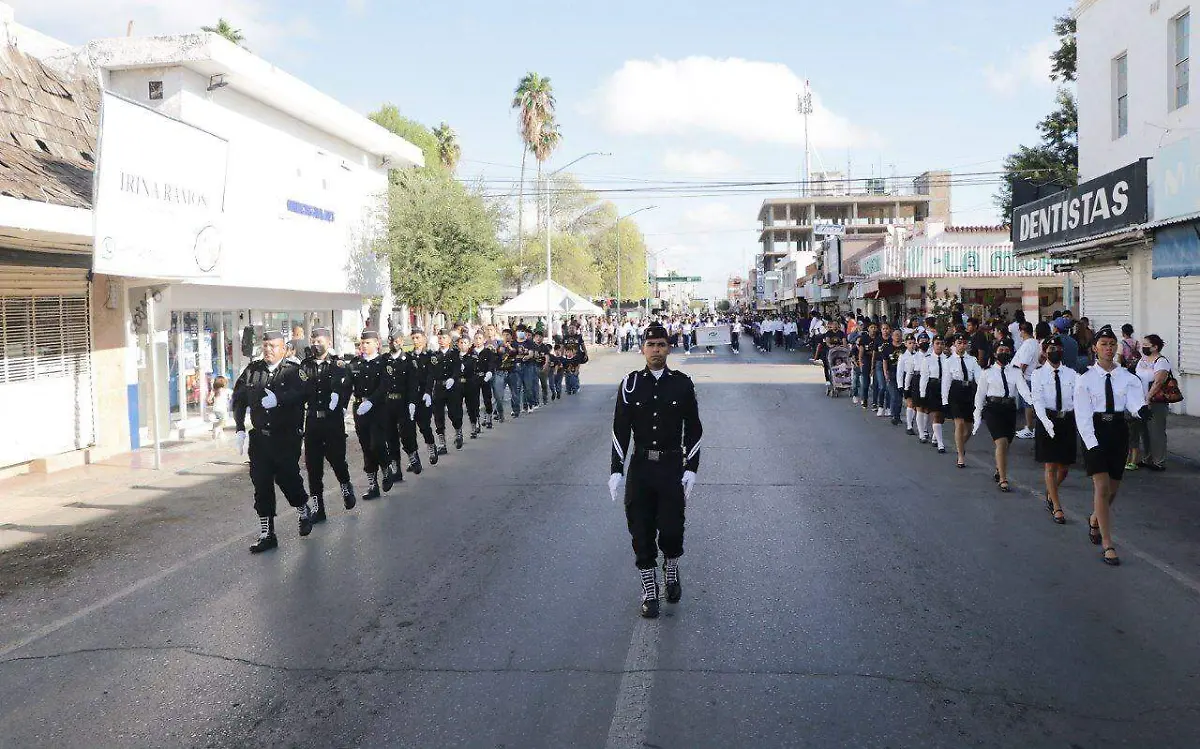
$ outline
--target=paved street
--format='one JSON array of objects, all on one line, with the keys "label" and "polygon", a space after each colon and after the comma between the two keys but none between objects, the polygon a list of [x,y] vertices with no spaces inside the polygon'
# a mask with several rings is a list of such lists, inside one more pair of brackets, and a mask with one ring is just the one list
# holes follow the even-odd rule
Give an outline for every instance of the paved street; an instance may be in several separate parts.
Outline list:
[{"label": "paved street", "polygon": [[1018,444],[1013,495],[994,491],[984,438],[976,441],[967,471],[874,416],[823,395],[820,371],[786,354],[758,355],[747,344],[744,354],[671,358],[697,382],[705,433],[699,484],[690,501],[683,602],[652,622],[637,617],[638,586],[622,512],[607,497],[609,430],[616,379],[640,363],[636,355],[599,355],[585,371],[582,394],[485,434],[435,468],[348,514],[339,509],[307,539],[297,539],[292,512],[281,515],[280,550],[257,558],[245,552],[254,530],[247,475],[234,456],[178,476],[179,488],[87,526],[0,553],[0,746],[696,747],[835,746],[1194,747],[1200,734],[1200,512],[1196,466],[1176,461],[1164,475],[1133,474],[1114,516],[1123,567],[1107,568],[1086,538],[1087,491],[1082,471],[1068,480],[1066,527],[1053,525],[1038,498],[1031,442]]}]

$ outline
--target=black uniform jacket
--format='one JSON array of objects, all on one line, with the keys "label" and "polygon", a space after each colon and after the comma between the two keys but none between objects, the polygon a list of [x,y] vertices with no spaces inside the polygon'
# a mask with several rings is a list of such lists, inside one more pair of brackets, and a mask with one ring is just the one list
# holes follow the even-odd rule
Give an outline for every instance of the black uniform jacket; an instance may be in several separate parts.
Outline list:
[{"label": "black uniform jacket", "polygon": [[357,401],[369,400],[374,405],[382,405],[390,385],[386,369],[387,359],[383,356],[377,356],[370,360],[358,355],[350,361],[347,366],[351,373],[352,387],[353,394]]},{"label": "black uniform jacket", "polygon": [[648,368],[632,372],[622,380],[617,395],[612,432],[611,473],[623,473],[631,433],[637,450],[661,450],[668,454],[677,453],[684,470],[697,471],[699,464],[699,450],[702,433],[694,384],[690,378],[681,372],[666,368],[657,380]]},{"label": "black uniform jacket", "polygon": [[432,396],[435,391],[435,382],[434,378],[435,372],[443,357],[443,352],[432,352],[427,349],[419,353],[414,352],[410,355],[413,360],[416,373],[418,394],[422,396],[427,394]]},{"label": "black uniform jacket", "polygon": [[[265,361],[260,359],[249,364],[235,383],[232,400],[237,431],[245,431],[245,415],[249,408],[252,424],[256,430],[262,430],[273,435],[286,433],[299,434],[302,430],[306,388],[300,376],[300,368],[293,362],[286,360],[281,361],[272,373]],[[274,394],[278,402],[277,406],[268,410],[260,404],[268,389]]]},{"label": "black uniform jacket", "polygon": [[[432,355],[430,361],[432,372],[435,397],[449,399],[454,393],[461,393],[462,388],[463,366],[461,355],[457,348],[452,348],[447,351],[439,351]],[[453,387],[448,390],[445,384],[447,380],[453,380]]]},{"label": "black uniform jacket", "polygon": [[385,368],[388,378],[388,398],[392,405],[401,404],[416,404],[420,398],[422,392],[420,386],[415,357],[410,353],[403,351],[398,351],[385,355]]},{"label": "black uniform jacket", "polygon": [[499,357],[496,351],[485,346],[483,349],[472,349],[472,353],[476,358],[475,368],[474,372],[481,380],[486,373],[496,371],[498,364]]},{"label": "black uniform jacket", "polygon": [[308,357],[300,364],[300,377],[306,388],[306,412],[310,419],[319,414],[318,418],[328,418],[330,397],[333,392],[338,393],[337,419],[341,418],[342,412],[349,401],[352,385],[351,375],[346,361],[334,355],[330,355],[323,359]]}]

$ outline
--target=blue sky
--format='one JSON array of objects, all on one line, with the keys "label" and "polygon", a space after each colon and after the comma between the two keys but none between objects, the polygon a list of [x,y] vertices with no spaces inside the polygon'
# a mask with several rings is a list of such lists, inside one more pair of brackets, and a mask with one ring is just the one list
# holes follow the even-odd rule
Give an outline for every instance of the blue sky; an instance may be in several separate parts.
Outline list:
[{"label": "blue sky", "polygon": [[[803,159],[802,120],[794,111],[797,88],[808,78],[819,108],[811,123],[815,168],[845,169],[848,148],[854,177],[910,175],[939,167],[965,173],[995,171],[1004,155],[1036,137],[1035,123],[1053,106],[1054,87],[1046,78],[1054,17],[1070,8],[1069,0],[861,0],[857,3],[799,0],[788,2],[638,2],[614,0],[607,3],[387,2],[380,0],[108,0],[10,0],[20,22],[72,43],[122,34],[131,18],[137,35],[186,31],[223,15],[245,31],[249,48],[363,113],[391,101],[406,115],[431,125],[446,120],[458,131],[463,150],[462,177],[483,176],[494,184],[517,177],[521,148],[509,103],[517,80],[530,69],[552,78],[564,140],[549,169],[590,151],[612,152],[612,157],[590,159],[573,169],[586,183],[601,187],[629,186],[632,180],[798,180]],[[624,212],[654,203],[660,207],[637,217],[650,245],[670,267],[706,277],[705,293],[717,293],[730,273],[744,272],[757,248],[756,216],[763,195],[713,195],[689,198],[621,194],[613,199]],[[991,184],[954,189],[955,224],[997,222]]]}]

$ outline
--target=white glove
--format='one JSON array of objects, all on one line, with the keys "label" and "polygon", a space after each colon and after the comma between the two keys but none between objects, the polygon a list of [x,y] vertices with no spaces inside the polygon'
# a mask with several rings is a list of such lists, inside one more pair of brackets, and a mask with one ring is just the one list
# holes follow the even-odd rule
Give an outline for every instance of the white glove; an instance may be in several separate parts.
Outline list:
[{"label": "white glove", "polygon": [[620,489],[624,478],[621,473],[612,473],[608,481],[611,500],[616,503],[621,497]]},{"label": "white glove", "polygon": [[976,414],[971,434],[974,436],[977,434],[981,426],[982,418],[979,414]]},{"label": "white glove", "polygon": [[683,473],[681,481],[684,492],[685,500],[689,498],[697,477],[695,472],[688,470]]},{"label": "white glove", "polygon": [[270,390],[265,390],[266,395],[262,399],[261,403],[263,408],[268,410],[278,406],[278,400],[274,393]]},{"label": "white glove", "polygon": [[444,383],[446,389],[450,390],[454,387],[455,382],[454,378],[448,378]]},{"label": "white glove", "polygon": [[360,416],[366,414],[370,411],[373,406],[372,402],[369,400],[363,400],[360,404],[356,410],[356,414]]},{"label": "white glove", "polygon": [[329,410],[336,410],[339,402],[339,393],[333,392],[330,397]]},{"label": "white glove", "polygon": [[235,448],[238,454],[243,456],[246,454],[247,432],[243,431],[239,431],[235,433]]},{"label": "white glove", "polygon": [[415,418],[416,404],[410,403],[408,407],[409,414],[411,419]]},{"label": "white glove", "polygon": [[484,377],[484,379],[485,383],[489,383],[493,377],[493,373],[491,372],[487,372]]},{"label": "white glove", "polygon": [[423,400],[425,407],[431,407],[432,403],[432,399],[430,394],[423,394]]}]

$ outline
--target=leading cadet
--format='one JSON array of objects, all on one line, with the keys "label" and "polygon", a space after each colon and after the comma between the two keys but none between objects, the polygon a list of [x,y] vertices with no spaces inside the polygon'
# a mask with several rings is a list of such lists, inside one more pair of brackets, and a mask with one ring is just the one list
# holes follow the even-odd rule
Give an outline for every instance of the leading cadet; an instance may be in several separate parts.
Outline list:
[{"label": "leading cadet", "polygon": [[979,375],[972,434],[976,434],[985,421],[994,443],[995,471],[993,478],[1001,492],[1011,492],[1007,470],[1007,461],[1009,448],[1016,435],[1017,397],[1018,393],[1026,403],[1033,399],[1020,369],[1013,364],[1013,345],[1010,339],[1002,339],[994,348],[995,364]]},{"label": "leading cadet", "polygon": [[[300,536],[308,536],[312,528],[306,495],[299,470],[306,389],[297,365],[285,359],[287,344],[281,331],[264,332],[263,358],[248,365],[235,383],[232,399],[236,429],[236,444],[239,452],[245,451],[248,441],[251,479],[254,489],[254,507],[259,520],[259,538],[250,548],[251,553],[259,553],[278,547],[274,526],[276,506],[275,485],[277,484],[287,500],[297,510]],[[248,437],[244,421],[249,408],[253,428]]]},{"label": "leading cadet", "polygon": [[683,552],[685,505],[696,479],[702,430],[694,384],[684,373],[667,369],[666,362],[670,348],[666,329],[657,323],[648,327],[642,344],[647,367],[627,374],[618,388],[613,424],[609,487],[612,500],[619,498],[628,454],[629,473],[624,492],[624,507],[641,582],[641,616],[654,619],[660,611],[656,573],[658,550],[663,552],[667,602],[676,604],[682,598],[678,560]]},{"label": "leading cadet", "polygon": [[326,521],[326,514],[323,494],[324,462],[328,462],[339,483],[345,509],[352,509],[356,502],[347,462],[347,443],[343,410],[349,401],[352,384],[346,362],[339,357],[330,353],[332,338],[329,328],[315,327],[312,331],[311,345],[305,350],[305,357],[300,366],[300,377],[307,385],[304,442],[305,463],[313,505],[309,510],[314,524]]}]

